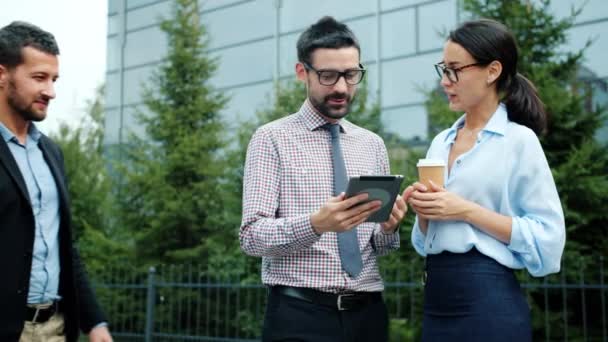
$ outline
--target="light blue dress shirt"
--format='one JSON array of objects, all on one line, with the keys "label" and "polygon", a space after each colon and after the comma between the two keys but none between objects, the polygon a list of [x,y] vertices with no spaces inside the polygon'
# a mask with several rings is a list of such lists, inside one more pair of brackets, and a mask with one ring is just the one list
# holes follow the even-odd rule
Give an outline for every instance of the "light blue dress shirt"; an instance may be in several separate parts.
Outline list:
[{"label": "light blue dress shirt", "polygon": [[[416,218],[411,237],[413,246],[420,255],[436,254],[446,251],[457,253],[464,253],[475,247],[482,253],[494,259],[501,264],[514,269],[526,268],[532,276],[542,276],[560,271],[560,262],[565,243],[565,225],[563,212],[552,174],[537,136],[529,128],[510,121],[504,104],[500,104],[497,110],[477,137],[477,141],[473,148],[459,156],[454,162],[449,173],[446,166],[444,183],[447,190],[490,210],[513,218],[510,244],[503,243],[478,228],[464,221],[430,221],[426,235],[421,232]],[[448,163],[449,152],[455,140],[458,128],[464,125],[464,114],[448,129],[437,135],[433,140],[427,153],[427,158],[439,158]]]},{"label": "light blue dress shirt", "polygon": [[35,224],[35,235],[29,291],[27,301],[31,304],[52,302],[59,299],[58,290],[60,269],[59,250],[59,228],[60,224],[59,201],[59,196],[55,181],[50,170],[38,145],[41,134],[32,122],[24,145],[20,143],[15,135],[0,122],[0,132],[16,161],[27,187],[33,212]]}]

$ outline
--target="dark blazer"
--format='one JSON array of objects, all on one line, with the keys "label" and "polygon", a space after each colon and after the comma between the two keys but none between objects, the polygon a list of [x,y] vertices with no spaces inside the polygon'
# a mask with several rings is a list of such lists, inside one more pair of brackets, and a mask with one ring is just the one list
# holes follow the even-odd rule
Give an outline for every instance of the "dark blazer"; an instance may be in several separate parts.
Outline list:
[{"label": "dark blazer", "polygon": [[[3,280],[0,281],[0,341],[17,341],[23,329],[31,269],[35,229],[33,214],[26,185],[17,164],[4,140],[0,136],[0,270]],[[97,324],[106,320],[97,302],[89,283],[78,253],[72,244],[71,218],[62,151],[48,137],[41,135],[39,146],[52,173],[59,193],[61,222],[59,231],[60,249],[60,266],[59,295],[63,298],[58,305],[65,318],[65,330],[67,341],[72,342],[78,339],[79,328],[86,333]]]}]

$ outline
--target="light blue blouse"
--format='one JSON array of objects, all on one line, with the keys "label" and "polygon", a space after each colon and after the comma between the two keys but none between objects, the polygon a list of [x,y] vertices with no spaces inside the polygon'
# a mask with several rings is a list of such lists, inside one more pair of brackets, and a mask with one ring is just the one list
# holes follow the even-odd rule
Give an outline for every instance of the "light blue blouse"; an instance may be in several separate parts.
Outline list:
[{"label": "light blue blouse", "polygon": [[[449,174],[446,167],[444,184],[447,190],[488,209],[513,218],[510,244],[505,244],[465,221],[430,221],[426,236],[421,232],[416,218],[411,237],[413,246],[420,255],[436,254],[446,251],[464,253],[475,247],[482,253],[494,259],[501,264],[514,269],[526,268],[532,276],[541,276],[560,271],[560,262],[565,243],[565,225],[563,212],[552,174],[538,138],[531,129],[508,120],[505,104],[500,104],[497,110],[477,137],[477,141],[473,148],[456,159]],[[435,137],[427,153],[427,158],[441,158],[448,164],[448,157],[458,129],[464,125],[464,114],[452,126]]]}]

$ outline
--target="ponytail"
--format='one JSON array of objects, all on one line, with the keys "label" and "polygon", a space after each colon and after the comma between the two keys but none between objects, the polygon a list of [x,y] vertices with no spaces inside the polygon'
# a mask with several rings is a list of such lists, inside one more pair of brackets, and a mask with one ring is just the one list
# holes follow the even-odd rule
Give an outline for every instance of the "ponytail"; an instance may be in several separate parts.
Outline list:
[{"label": "ponytail", "polygon": [[538,95],[538,93],[532,82],[518,72],[512,79],[506,90],[506,95],[504,101],[506,105],[509,119],[512,121],[525,126],[533,130],[538,136],[545,132],[547,121],[547,116],[542,102]]},{"label": "ponytail", "polygon": [[521,74],[517,73],[518,51],[514,36],[509,31],[507,27],[496,21],[487,18],[465,22],[449,34],[449,40],[461,46],[479,63],[487,65],[494,61],[502,63],[502,71],[496,83],[498,94],[503,96],[502,101],[506,104],[509,120],[525,126],[534,131],[537,135],[541,135],[546,129],[547,117],[544,107],[533,84]]}]

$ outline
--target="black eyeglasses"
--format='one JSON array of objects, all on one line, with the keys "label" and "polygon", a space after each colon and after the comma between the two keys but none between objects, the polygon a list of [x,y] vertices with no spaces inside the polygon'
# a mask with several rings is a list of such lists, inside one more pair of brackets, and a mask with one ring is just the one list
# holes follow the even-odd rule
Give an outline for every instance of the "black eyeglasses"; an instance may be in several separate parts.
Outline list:
[{"label": "black eyeglasses", "polygon": [[452,68],[447,66],[442,62],[441,62],[434,65],[436,71],[441,79],[445,74],[449,81],[453,83],[457,83],[459,81],[458,77],[458,73],[467,68],[484,65],[488,63],[474,63],[466,65],[456,68]]},{"label": "black eyeglasses", "polygon": [[345,82],[350,85],[355,85],[361,82],[363,78],[366,71],[360,63],[359,65],[360,69],[349,69],[342,72],[335,70],[318,70],[314,68],[307,63],[303,61],[302,63],[306,69],[314,71],[317,73],[319,82],[321,85],[330,86],[335,85],[341,77],[344,77]]}]

